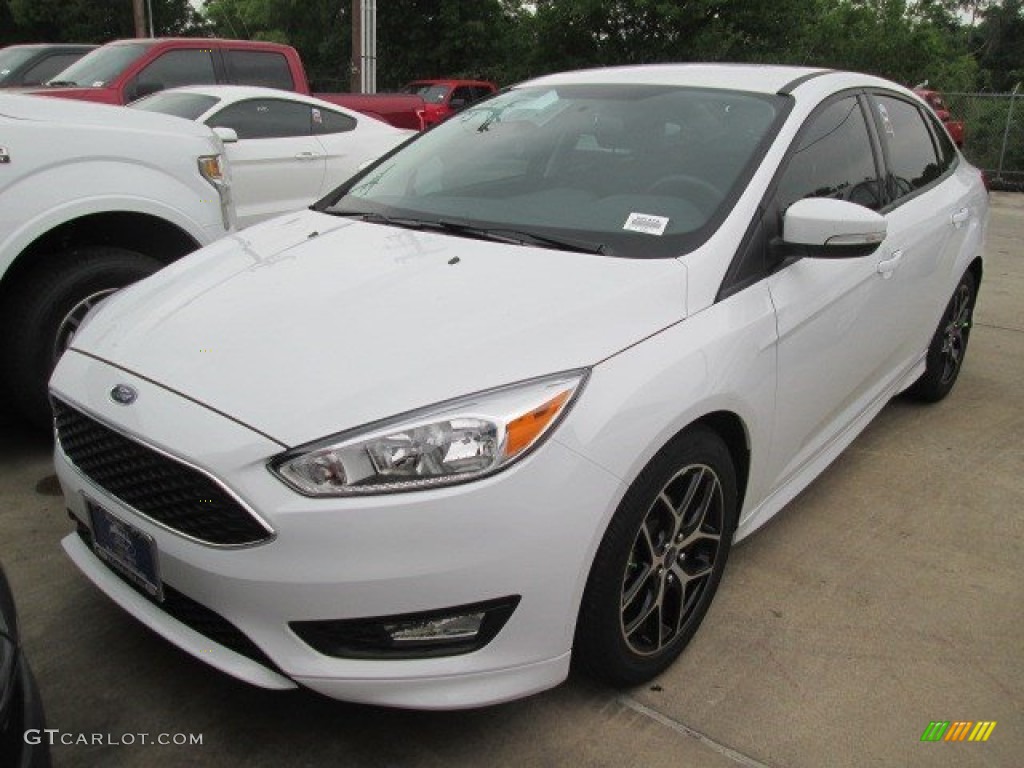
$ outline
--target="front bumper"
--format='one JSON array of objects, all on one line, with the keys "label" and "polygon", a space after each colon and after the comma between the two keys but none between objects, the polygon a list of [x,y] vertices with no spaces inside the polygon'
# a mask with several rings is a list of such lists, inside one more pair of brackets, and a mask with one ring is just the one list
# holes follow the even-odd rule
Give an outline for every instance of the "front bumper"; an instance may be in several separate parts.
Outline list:
[{"label": "front bumper", "polygon": [[[298,684],[344,700],[421,708],[457,708],[502,702],[556,685],[567,676],[575,620],[588,569],[605,521],[624,490],[619,480],[553,440],[507,471],[475,483],[414,493],[358,499],[307,499],[290,490],[267,470],[266,461],[284,448],[271,439],[152,383],[75,352],[64,355],[51,384],[55,396],[114,429],[197,466],[223,482],[275,529],[272,540],[251,547],[218,548],[184,538],[134,511],[79,472],[57,444],[55,462],[69,510],[85,533],[92,528],[86,498],[155,539],[162,581],[171,591],[217,614],[259,648],[260,662],[211,641],[123,582],[87,546],[89,536],[68,536],[63,545],[77,566],[113,600],[168,640],[226,673],[266,688],[287,688]],[[336,658],[315,651],[289,628],[289,623],[400,615],[514,596],[522,598],[506,625],[484,648],[462,655],[409,659]],[[107,395],[119,383],[131,384],[140,394],[132,407],[117,406]]]}]

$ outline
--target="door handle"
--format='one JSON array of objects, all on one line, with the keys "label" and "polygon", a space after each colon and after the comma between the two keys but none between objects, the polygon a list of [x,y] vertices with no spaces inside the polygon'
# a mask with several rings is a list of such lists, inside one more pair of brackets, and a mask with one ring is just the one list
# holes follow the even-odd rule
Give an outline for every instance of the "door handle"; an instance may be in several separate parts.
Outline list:
[{"label": "door handle", "polygon": [[958,229],[962,227],[971,217],[970,210],[965,207],[951,214],[950,220],[954,227]]},{"label": "door handle", "polygon": [[895,270],[898,266],[903,256],[903,251],[902,249],[891,252],[890,257],[879,262],[877,266],[877,272],[883,275],[884,280],[890,278]]},{"label": "door handle", "polygon": [[320,156],[317,153],[309,151],[303,151],[305,152],[300,152],[295,155],[295,159],[302,160],[311,160],[315,159]]}]

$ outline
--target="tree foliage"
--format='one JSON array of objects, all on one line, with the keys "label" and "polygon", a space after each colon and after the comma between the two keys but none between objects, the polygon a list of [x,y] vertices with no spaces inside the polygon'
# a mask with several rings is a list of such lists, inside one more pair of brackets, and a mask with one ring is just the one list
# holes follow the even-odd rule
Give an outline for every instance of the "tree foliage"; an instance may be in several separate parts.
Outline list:
[{"label": "tree foliage", "polygon": [[[673,0],[379,0],[378,5],[378,85],[388,89],[415,78],[446,76],[482,77],[506,83],[557,70],[619,64],[699,60],[791,63],[869,71],[910,85],[925,80],[944,90],[1008,90],[1024,79],[1024,0]],[[292,44],[300,51],[311,79],[324,89],[346,88],[350,77],[352,0],[207,0],[200,17],[189,0],[152,0],[158,35],[209,33],[224,37],[270,40]],[[0,0],[0,42],[68,41],[101,42],[132,35],[131,0]]]}]

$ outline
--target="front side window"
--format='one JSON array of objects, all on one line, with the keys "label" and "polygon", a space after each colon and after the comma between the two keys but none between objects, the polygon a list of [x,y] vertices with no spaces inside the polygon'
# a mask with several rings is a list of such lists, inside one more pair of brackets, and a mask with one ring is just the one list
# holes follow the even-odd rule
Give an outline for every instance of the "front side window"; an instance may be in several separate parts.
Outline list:
[{"label": "front side window", "polygon": [[779,210],[783,211],[798,200],[809,197],[826,197],[852,202],[874,210],[882,208],[883,200],[870,136],[859,102],[855,96],[849,96],[833,103],[810,118],[798,141],[797,147],[790,159],[778,187]]},{"label": "front side window", "polygon": [[214,84],[216,80],[212,54],[210,50],[186,49],[170,51],[160,56],[140,72],[137,79],[140,87],[150,91],[189,85]]},{"label": "front side window", "polygon": [[941,175],[940,165],[931,136],[924,122],[923,116],[915,105],[897,98],[875,94],[871,96],[881,130],[882,138],[887,147],[889,173],[887,184],[892,200],[896,200],[925,187]]},{"label": "front side window", "polygon": [[327,199],[323,208],[339,215],[376,214],[502,230],[581,241],[613,255],[644,258],[678,256],[701,244],[728,210],[791,103],[789,97],[684,87],[622,84],[577,84],[521,87],[466,109],[386,160],[370,168]]},{"label": "front side window", "polygon": [[61,72],[58,73],[49,81],[54,84],[89,87],[102,87],[110,85],[134,62],[138,59],[150,48],[150,44],[142,43],[126,43],[104,46],[89,53]]},{"label": "front side window", "polygon": [[306,136],[311,135],[311,109],[308,105],[293,101],[273,99],[255,99],[236,103],[226,107],[205,122],[211,127],[224,127],[234,129],[240,139],[261,139]]}]

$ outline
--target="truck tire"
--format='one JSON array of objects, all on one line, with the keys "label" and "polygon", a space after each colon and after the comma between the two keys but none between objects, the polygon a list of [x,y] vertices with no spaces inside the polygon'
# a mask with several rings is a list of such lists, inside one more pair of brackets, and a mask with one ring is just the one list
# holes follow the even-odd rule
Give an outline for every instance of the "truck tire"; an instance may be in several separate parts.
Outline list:
[{"label": "truck tire", "polygon": [[90,306],[107,295],[153,273],[164,265],[157,259],[123,248],[101,246],[75,249],[48,258],[44,257],[18,280],[0,313],[0,321],[7,334],[0,352],[0,367],[6,374],[8,393],[15,411],[21,418],[38,427],[50,428],[51,412],[47,394],[47,383],[60,354],[70,341],[74,330]]}]

